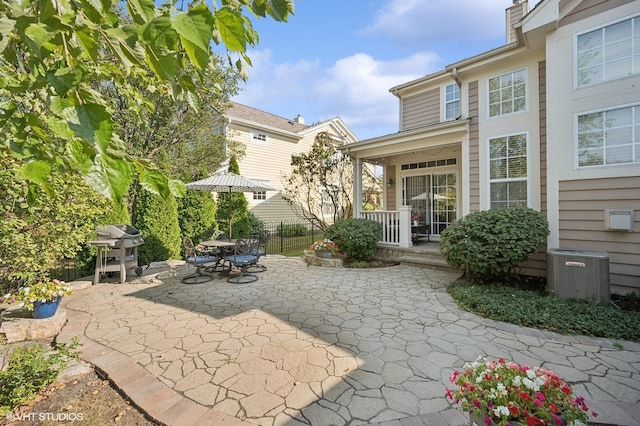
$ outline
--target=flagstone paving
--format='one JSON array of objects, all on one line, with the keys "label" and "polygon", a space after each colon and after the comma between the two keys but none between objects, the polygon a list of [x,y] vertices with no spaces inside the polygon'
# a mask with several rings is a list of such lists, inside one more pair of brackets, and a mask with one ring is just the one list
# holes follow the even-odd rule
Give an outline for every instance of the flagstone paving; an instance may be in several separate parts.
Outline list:
[{"label": "flagstone paving", "polygon": [[576,393],[583,396],[601,413],[597,422],[640,426],[640,344],[562,335],[491,321],[458,309],[444,288],[458,277],[453,273],[402,266],[374,269],[349,269],[308,266],[299,259],[269,255],[264,261],[268,268],[255,283],[240,285],[218,278],[203,284],[191,285],[179,283],[187,271],[185,265],[146,269],[142,277],[132,277],[125,284],[103,283],[88,287],[63,300],[69,321],[58,338],[65,342],[78,335],[83,343],[83,358],[101,369],[140,407],[159,422],[166,424],[350,425],[369,424],[398,425],[462,425],[468,419],[445,398],[445,387],[452,372],[480,355],[547,367],[572,384]]}]

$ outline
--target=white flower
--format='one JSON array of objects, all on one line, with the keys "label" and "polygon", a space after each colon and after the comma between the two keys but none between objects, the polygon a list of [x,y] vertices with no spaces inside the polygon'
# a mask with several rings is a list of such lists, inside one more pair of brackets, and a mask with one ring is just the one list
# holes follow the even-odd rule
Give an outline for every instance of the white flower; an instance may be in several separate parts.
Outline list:
[{"label": "white flower", "polygon": [[509,409],[505,406],[498,406],[494,408],[493,409],[494,413],[496,417],[500,417],[501,415],[508,416],[509,414]]},{"label": "white flower", "polygon": [[522,383],[522,380],[520,376],[515,376],[512,382],[515,387],[520,387]]},{"label": "white flower", "polygon": [[505,396],[507,395],[507,391],[505,385],[502,383],[498,383],[497,388],[497,392],[501,395]]},{"label": "white flower", "polygon": [[536,378],[536,371],[535,371],[532,369],[527,369],[526,372],[528,378],[532,380]]},{"label": "white flower", "polygon": [[534,391],[538,391],[540,390],[540,386],[538,385],[536,381],[531,380],[527,378],[521,380],[525,387]]}]

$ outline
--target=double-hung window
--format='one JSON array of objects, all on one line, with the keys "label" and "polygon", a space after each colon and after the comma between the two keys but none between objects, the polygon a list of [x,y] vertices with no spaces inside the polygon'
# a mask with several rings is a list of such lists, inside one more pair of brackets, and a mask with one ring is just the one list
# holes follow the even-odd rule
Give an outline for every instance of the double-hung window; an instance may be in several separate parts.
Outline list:
[{"label": "double-hung window", "polygon": [[459,88],[457,84],[450,84],[445,87],[445,120],[447,121],[457,119],[460,115],[460,92]]},{"label": "double-hung window", "polygon": [[493,117],[526,110],[526,69],[519,70],[503,74],[489,79],[489,116]]},{"label": "double-hung window", "polygon": [[580,87],[620,78],[630,75],[640,73],[640,17],[635,17],[617,23],[582,34],[577,37],[576,67],[577,77],[577,86]]},{"label": "double-hung window", "polygon": [[527,207],[527,191],[527,137],[525,133],[489,139],[490,173],[490,208],[497,208],[523,206]]},{"label": "double-hung window", "polygon": [[578,154],[578,167],[596,166],[627,163],[640,163],[640,105],[582,114],[577,116]]}]

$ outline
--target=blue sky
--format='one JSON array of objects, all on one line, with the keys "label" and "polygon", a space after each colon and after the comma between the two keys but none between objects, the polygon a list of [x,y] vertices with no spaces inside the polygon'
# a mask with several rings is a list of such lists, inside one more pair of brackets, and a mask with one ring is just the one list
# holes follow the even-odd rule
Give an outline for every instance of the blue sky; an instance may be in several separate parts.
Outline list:
[{"label": "blue sky", "polygon": [[339,116],[360,140],[398,132],[398,99],[389,92],[390,88],[442,69],[449,64],[505,44],[505,9],[512,5],[512,0],[295,0],[295,13],[286,24],[267,19],[254,21],[254,27],[260,35],[260,42],[256,49],[248,52],[253,64],[249,71],[249,78],[234,101],[287,118],[303,115],[307,125]]}]

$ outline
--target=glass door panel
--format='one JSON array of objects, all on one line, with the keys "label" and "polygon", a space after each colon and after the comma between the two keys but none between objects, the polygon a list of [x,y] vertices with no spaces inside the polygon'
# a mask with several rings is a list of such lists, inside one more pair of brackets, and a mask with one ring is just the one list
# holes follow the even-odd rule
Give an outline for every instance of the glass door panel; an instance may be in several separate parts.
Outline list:
[{"label": "glass door panel", "polygon": [[431,231],[432,235],[438,235],[450,224],[457,218],[457,201],[456,197],[457,191],[457,173],[443,173],[441,174],[433,174],[431,191],[432,197],[432,226]]},{"label": "glass door panel", "polygon": [[412,221],[417,220],[421,225],[426,223],[429,227],[429,235],[439,235],[450,224],[457,219],[457,173],[437,173],[419,176],[403,177],[402,194],[402,205],[412,205]]}]

